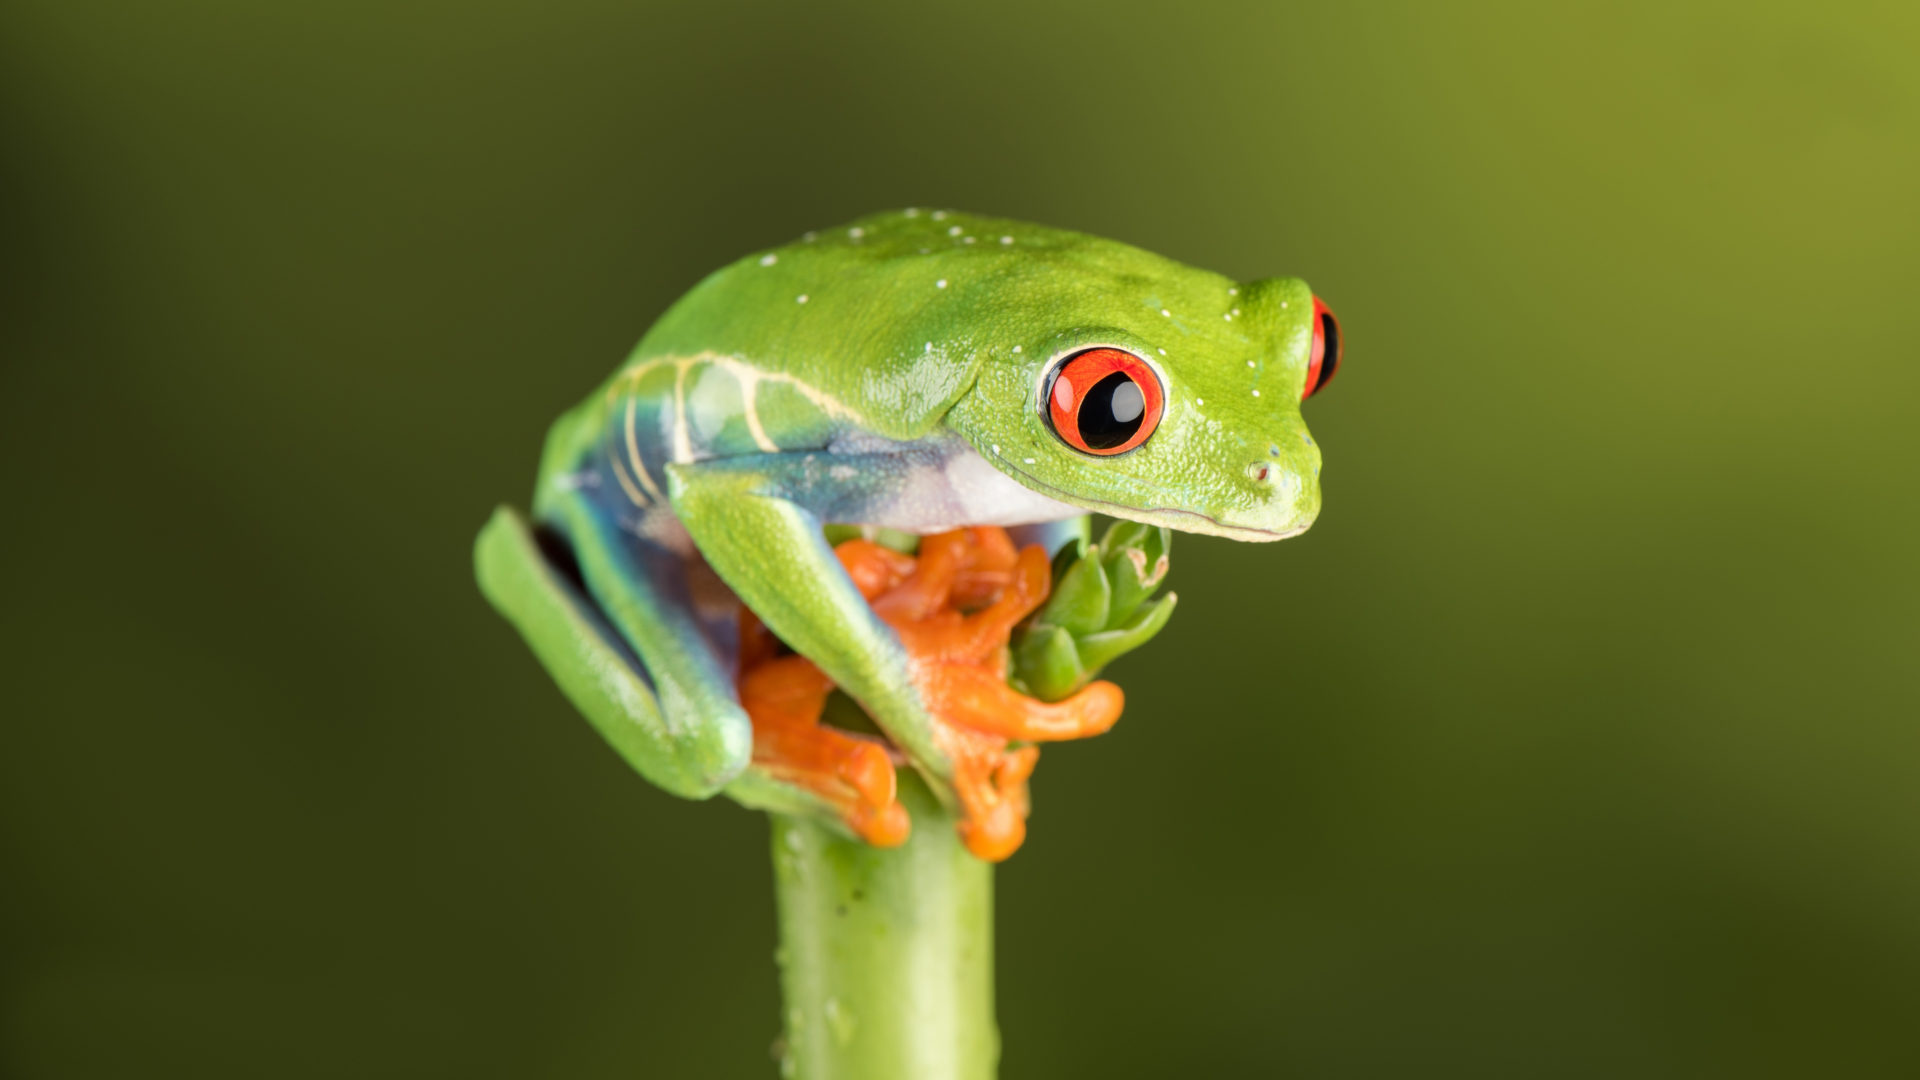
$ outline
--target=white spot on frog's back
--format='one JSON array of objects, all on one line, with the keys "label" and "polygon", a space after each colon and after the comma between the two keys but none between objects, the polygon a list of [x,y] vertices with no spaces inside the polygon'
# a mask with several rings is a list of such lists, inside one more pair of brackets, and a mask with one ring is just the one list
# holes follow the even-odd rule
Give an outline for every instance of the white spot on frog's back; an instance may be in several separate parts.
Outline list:
[{"label": "white spot on frog's back", "polygon": [[759,265],[763,267],[769,267],[777,264],[777,254],[770,253],[763,256],[759,261]]}]

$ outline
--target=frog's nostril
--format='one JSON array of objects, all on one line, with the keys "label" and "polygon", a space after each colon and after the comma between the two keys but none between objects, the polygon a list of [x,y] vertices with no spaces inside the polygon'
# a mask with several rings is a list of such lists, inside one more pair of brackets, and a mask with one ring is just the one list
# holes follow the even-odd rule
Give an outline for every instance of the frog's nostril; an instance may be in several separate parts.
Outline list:
[{"label": "frog's nostril", "polygon": [[1254,462],[1247,467],[1247,473],[1250,479],[1258,483],[1266,483],[1271,475],[1271,467],[1265,462]]}]

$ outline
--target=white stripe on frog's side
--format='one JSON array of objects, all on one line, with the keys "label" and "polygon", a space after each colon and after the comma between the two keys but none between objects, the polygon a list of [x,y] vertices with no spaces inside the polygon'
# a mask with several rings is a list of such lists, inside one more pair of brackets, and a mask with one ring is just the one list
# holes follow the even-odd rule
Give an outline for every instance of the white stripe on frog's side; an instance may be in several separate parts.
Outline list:
[{"label": "white stripe on frog's side", "polygon": [[675,364],[674,403],[674,413],[671,460],[675,463],[685,463],[693,460],[693,453],[688,431],[685,384],[688,370],[697,361],[682,359]]},{"label": "white stripe on frog's side", "polygon": [[[624,427],[625,441],[631,466],[635,476],[655,502],[665,502],[664,495],[649,474],[642,459],[637,443],[635,424],[636,399],[630,396],[626,403]],[[650,504],[643,499],[635,499],[637,504],[643,506]],[[624,484],[630,497],[634,494],[630,486]]]},{"label": "white stripe on frog's side", "polygon": [[609,462],[622,489],[634,505],[642,508],[649,507],[651,503],[645,494],[638,490],[635,483],[618,453],[608,455]]},{"label": "white stripe on frog's side", "polygon": [[625,466],[617,454],[612,457],[615,474],[631,503],[642,508],[667,501],[646,460],[652,446],[644,453],[636,423],[639,384],[647,374],[671,364],[674,369],[674,383],[670,406],[672,413],[663,456],[672,463],[689,463],[711,456],[691,430],[688,403],[688,373],[703,364],[732,378],[738,391],[742,420],[756,448],[765,453],[781,453],[784,448],[769,434],[757,409],[761,384],[769,382],[788,386],[829,418],[857,427],[865,422],[863,416],[834,397],[790,374],[766,371],[736,357],[713,352],[703,352],[695,355],[655,357],[632,365],[608,386],[608,405],[618,408],[625,393],[623,425]]},{"label": "white stripe on frog's side", "polygon": [[766,453],[778,452],[778,445],[767,435],[757,411],[757,401],[761,375],[758,371],[752,371],[749,376],[742,377],[741,390],[744,404],[745,418],[749,431],[757,446]]}]

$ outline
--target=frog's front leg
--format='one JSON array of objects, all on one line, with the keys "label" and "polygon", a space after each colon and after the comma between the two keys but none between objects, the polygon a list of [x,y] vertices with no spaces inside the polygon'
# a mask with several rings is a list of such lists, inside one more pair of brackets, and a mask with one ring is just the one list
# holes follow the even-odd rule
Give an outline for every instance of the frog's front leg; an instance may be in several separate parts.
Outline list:
[{"label": "frog's front leg", "polygon": [[936,738],[935,726],[914,683],[909,657],[895,632],[874,613],[823,537],[822,521],[860,521],[873,500],[907,482],[916,465],[888,454],[768,454],[666,467],[673,507],[709,564],[769,628],[857,700],[946,797],[953,774],[953,763]]}]

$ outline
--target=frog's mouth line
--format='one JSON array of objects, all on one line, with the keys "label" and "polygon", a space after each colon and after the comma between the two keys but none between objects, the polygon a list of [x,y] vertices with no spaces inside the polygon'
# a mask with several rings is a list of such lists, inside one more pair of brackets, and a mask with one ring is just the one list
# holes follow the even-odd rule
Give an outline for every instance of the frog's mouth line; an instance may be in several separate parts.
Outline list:
[{"label": "frog's mouth line", "polygon": [[1311,523],[1287,530],[1265,530],[1226,524],[1199,512],[1169,507],[1135,509],[1075,495],[1059,490],[1000,460],[997,464],[1002,470],[1015,477],[1024,485],[1059,501],[1114,517],[1151,524],[1164,524],[1179,531],[1216,536],[1246,542],[1273,542],[1293,537],[1305,532]]}]

